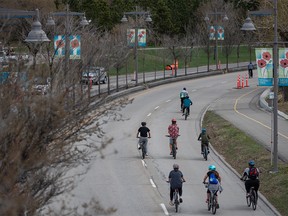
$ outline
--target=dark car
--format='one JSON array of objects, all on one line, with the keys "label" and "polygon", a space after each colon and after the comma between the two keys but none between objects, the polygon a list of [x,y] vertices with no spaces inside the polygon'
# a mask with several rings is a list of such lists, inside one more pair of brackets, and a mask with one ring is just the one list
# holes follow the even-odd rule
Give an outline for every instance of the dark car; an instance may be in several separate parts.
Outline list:
[{"label": "dark car", "polygon": [[81,82],[84,83],[88,84],[88,83],[92,82],[92,84],[96,84],[101,83],[105,84],[107,81],[107,74],[104,68],[102,67],[87,67],[82,74]]}]

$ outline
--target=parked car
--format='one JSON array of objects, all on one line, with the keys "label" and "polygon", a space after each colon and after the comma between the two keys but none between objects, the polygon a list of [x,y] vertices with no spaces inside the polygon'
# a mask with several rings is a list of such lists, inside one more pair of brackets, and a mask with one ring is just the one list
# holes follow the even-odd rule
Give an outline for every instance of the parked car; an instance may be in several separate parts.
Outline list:
[{"label": "parked car", "polygon": [[81,82],[84,83],[89,84],[87,83],[92,82],[92,84],[98,84],[99,82],[105,84],[107,81],[107,74],[104,68],[103,67],[99,67],[91,66],[89,67],[87,67],[82,74]]}]

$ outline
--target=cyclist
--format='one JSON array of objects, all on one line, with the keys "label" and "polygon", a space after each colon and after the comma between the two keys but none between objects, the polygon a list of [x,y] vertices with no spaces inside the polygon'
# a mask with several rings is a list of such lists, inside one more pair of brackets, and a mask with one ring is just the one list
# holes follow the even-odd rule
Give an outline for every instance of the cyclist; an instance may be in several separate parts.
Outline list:
[{"label": "cyclist", "polygon": [[173,200],[173,192],[176,190],[174,189],[178,189],[179,195],[179,202],[181,203],[183,202],[182,195],[183,190],[182,189],[182,185],[185,180],[182,173],[179,169],[179,165],[178,164],[174,164],[173,166],[173,170],[171,171],[170,172],[168,178],[170,180],[166,181],[170,183],[170,205],[174,205]]},{"label": "cyclist", "polygon": [[[210,196],[209,184],[216,184],[220,185],[221,183],[221,178],[219,174],[216,170],[216,166],[214,165],[210,165],[208,168],[209,171],[207,173],[204,177],[203,181],[204,185],[206,183],[206,179],[209,178],[207,193],[206,203],[208,203]],[[217,195],[218,190],[216,193],[216,198],[217,206],[215,207],[219,208],[218,200]]]},{"label": "cyclist", "polygon": [[[146,122],[141,122],[141,126],[138,130],[137,135],[136,137],[139,138],[139,143],[143,143],[143,147],[145,148],[146,156],[148,156],[147,150],[148,138],[151,138],[150,130],[147,126],[146,128]],[[141,145],[139,145],[138,149],[141,149]]]},{"label": "cyclist", "polygon": [[207,133],[206,128],[202,128],[202,130],[198,137],[198,141],[202,140],[201,141],[201,154],[203,154],[204,148],[205,144],[206,145],[208,149],[208,154],[209,152],[209,142],[210,138],[208,134]]},{"label": "cyclist", "polygon": [[172,149],[173,139],[175,140],[176,148],[177,150],[178,148],[177,143],[177,139],[179,135],[179,128],[177,124],[176,123],[176,119],[174,118],[170,121],[172,121],[172,124],[168,126],[168,133],[170,137],[169,142],[170,151],[170,155],[172,155]]},{"label": "cyclist", "polygon": [[189,97],[188,95],[184,98],[183,103],[183,116],[184,114],[184,110],[187,109],[188,113],[189,116],[190,114],[190,105],[194,104],[193,103]]},{"label": "cyclist", "polygon": [[254,160],[250,160],[248,163],[249,167],[245,168],[245,169],[242,175],[241,180],[245,180],[246,197],[247,196],[249,196],[250,188],[253,187],[254,187],[255,191],[258,197],[258,190],[260,185],[259,176],[259,169],[255,167],[255,162]]},{"label": "cyclist", "polygon": [[181,106],[181,110],[183,113],[183,102],[186,96],[187,97],[188,96],[188,92],[185,87],[184,87],[182,91],[180,93]]}]

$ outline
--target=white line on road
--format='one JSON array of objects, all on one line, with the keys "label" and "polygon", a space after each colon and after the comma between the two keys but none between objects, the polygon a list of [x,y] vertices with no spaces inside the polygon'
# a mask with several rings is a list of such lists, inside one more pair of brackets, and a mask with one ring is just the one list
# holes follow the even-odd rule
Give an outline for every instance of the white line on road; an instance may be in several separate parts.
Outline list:
[{"label": "white line on road", "polygon": [[162,202],[160,205],[162,208],[165,214],[165,215],[169,215],[169,213],[164,204]]},{"label": "white line on road", "polygon": [[151,182],[152,187],[156,188],[156,186],[152,179],[150,179],[150,184]]},{"label": "white line on road", "polygon": [[151,116],[151,114],[150,112],[147,116],[147,117]]},{"label": "white line on road", "polygon": [[165,102],[170,102],[171,100],[170,99]]},{"label": "white line on road", "polygon": [[156,110],[160,107],[158,106],[154,108]]},{"label": "white line on road", "polygon": [[196,92],[197,90],[198,89],[193,89],[192,92]]},{"label": "white line on road", "polygon": [[144,160],[140,160],[142,161],[142,165],[146,168],[147,168],[147,165]]}]

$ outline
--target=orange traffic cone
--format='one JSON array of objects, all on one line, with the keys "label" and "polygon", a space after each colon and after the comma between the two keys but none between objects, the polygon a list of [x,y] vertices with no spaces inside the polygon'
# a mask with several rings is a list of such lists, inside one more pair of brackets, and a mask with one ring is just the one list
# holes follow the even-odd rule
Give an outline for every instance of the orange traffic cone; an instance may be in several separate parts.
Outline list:
[{"label": "orange traffic cone", "polygon": [[244,77],[242,75],[242,86],[240,87],[244,88]]},{"label": "orange traffic cone", "polygon": [[240,79],[240,75],[238,73],[237,80],[237,89],[240,89],[241,88]]},{"label": "orange traffic cone", "polygon": [[248,75],[246,73],[246,83],[245,87],[249,87],[248,80]]}]

